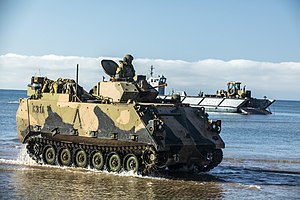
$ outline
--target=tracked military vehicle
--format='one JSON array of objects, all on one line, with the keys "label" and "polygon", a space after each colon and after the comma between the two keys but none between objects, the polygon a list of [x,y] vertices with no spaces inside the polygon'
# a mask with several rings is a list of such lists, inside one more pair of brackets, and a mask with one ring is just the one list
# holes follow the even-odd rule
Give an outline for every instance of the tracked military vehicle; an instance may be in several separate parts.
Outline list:
[{"label": "tracked military vehicle", "polygon": [[135,76],[135,80],[115,78],[115,71],[118,66],[113,60],[102,60],[101,65],[106,73],[110,76],[110,80],[98,82],[88,93],[73,80],[60,78],[56,82],[45,77],[32,77],[31,82],[28,86],[28,98],[20,99],[20,104],[16,116],[18,135],[19,140],[27,145],[27,152],[36,162],[49,165],[73,166],[84,168],[90,167],[99,170],[106,170],[114,172],[125,171],[134,171],[141,174],[158,171],[173,170],[180,168],[189,170],[208,171],[217,166],[223,158],[222,149],[226,146],[220,136],[221,126],[221,120],[214,121],[209,120],[204,108],[194,108],[182,103],[176,98],[163,101],[156,99],[158,92],[148,84],[145,76]]}]

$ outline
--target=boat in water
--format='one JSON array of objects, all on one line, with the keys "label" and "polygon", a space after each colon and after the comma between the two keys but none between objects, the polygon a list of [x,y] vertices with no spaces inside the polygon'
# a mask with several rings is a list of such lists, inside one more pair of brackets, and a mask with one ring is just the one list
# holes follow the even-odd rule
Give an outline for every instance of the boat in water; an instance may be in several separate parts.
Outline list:
[{"label": "boat in water", "polygon": [[155,77],[153,75],[153,66],[151,66],[151,72],[148,81],[151,86],[157,89],[159,93],[158,98],[166,100],[177,99],[182,103],[189,104],[193,107],[204,107],[207,112],[217,112],[230,113],[253,114],[272,114],[269,107],[276,101],[273,99],[268,99],[266,96],[262,99],[255,98],[251,96],[251,90],[246,90],[245,86],[241,89],[241,82],[231,81],[227,83],[227,90],[219,90],[214,94],[205,94],[202,92],[197,95],[193,96],[187,95],[185,91],[181,92],[173,92],[170,94],[165,94],[165,89],[167,78],[163,76],[164,75]]}]

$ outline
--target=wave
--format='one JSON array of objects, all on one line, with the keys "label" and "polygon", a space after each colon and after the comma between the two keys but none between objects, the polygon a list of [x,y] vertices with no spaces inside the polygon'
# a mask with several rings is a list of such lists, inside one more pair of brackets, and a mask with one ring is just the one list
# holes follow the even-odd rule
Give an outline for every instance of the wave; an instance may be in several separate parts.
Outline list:
[{"label": "wave", "polygon": [[19,101],[15,100],[16,101],[9,101],[6,103],[11,104],[19,104]]},{"label": "wave", "polygon": [[4,159],[0,158],[0,163],[5,164],[16,165],[20,165],[31,166],[38,165],[35,161],[31,159],[27,153],[26,145],[23,145],[23,144],[17,148],[20,148],[19,154],[16,160],[10,159]]},{"label": "wave", "polygon": [[227,161],[235,162],[233,161],[239,162],[252,161],[256,162],[273,163],[281,163],[296,164],[300,164],[300,160],[280,160],[264,159],[249,158],[243,159],[245,158],[225,158],[222,160]]},{"label": "wave", "polygon": [[0,163],[4,164],[17,165],[25,165],[27,164],[22,161],[18,160],[4,159],[0,158]]},{"label": "wave", "polygon": [[244,173],[247,171],[250,172],[257,172],[261,174],[264,173],[264,174],[273,173],[285,175],[299,176],[300,174],[300,170],[299,172],[297,167],[297,169],[288,169],[276,168],[260,167],[244,166],[237,166],[227,165],[222,163],[218,168],[214,169],[213,173],[225,175],[231,175],[239,173],[243,174]]},{"label": "wave", "polygon": [[17,137],[13,137],[12,139],[12,137],[10,138],[6,137],[8,138],[1,138],[0,141],[1,142],[13,141],[14,142],[20,143],[20,141]]},{"label": "wave", "polygon": [[244,189],[257,190],[261,190],[261,186],[257,185],[250,184],[250,185],[240,183],[236,183],[236,187],[243,188]]},{"label": "wave", "polygon": [[37,165],[37,163],[33,160],[31,159],[27,153],[27,150],[26,145],[22,144],[17,161],[21,163],[21,164],[30,165]]},{"label": "wave", "polygon": [[268,169],[252,168],[245,168],[246,170],[258,172],[274,173],[287,174],[293,174],[297,175],[299,174],[300,176],[300,171],[293,171],[274,169]]},{"label": "wave", "polygon": [[[32,167],[36,169],[47,169],[45,168],[58,169],[65,170],[69,172],[76,173],[102,173],[102,174],[118,176],[123,177],[134,177],[150,179],[156,179],[163,180],[166,178],[158,177],[156,176],[151,174],[146,176],[143,176],[140,174],[135,173],[131,171],[130,172],[124,171],[118,172],[120,173],[114,172],[110,172],[106,170],[98,171],[100,170],[93,169],[89,167],[87,168],[79,168],[72,166],[68,167],[70,166],[49,165],[42,165],[37,163],[32,159],[31,159],[27,153],[26,145],[21,145],[19,154],[16,160],[10,159],[6,159],[0,158],[0,164],[14,165],[23,166],[27,166]],[[19,170],[25,170],[27,169],[21,168],[16,169]]]},{"label": "wave", "polygon": [[[65,166],[51,165],[42,165],[37,163],[28,156],[26,146],[21,144],[19,154],[16,160],[12,159],[0,159],[0,164],[13,165],[21,166],[25,166],[25,168],[19,167],[13,170],[26,170],[30,169],[37,170],[65,170],[70,173],[99,173],[105,175],[110,175],[122,177],[132,177],[149,179],[153,179],[166,180],[175,178],[170,174],[165,176],[163,175],[152,174],[145,176],[132,172],[122,171],[118,173],[109,172],[105,170],[99,171],[95,169],[87,168],[77,168],[73,166],[69,167]],[[290,171],[282,169],[265,169],[257,167],[235,166],[227,166],[226,163],[222,164],[214,171],[210,174],[196,174],[189,180],[202,181],[204,180],[221,181],[216,178],[224,179],[221,177],[225,176],[225,180],[227,179],[226,177],[228,176],[232,178],[232,174],[248,172],[252,171],[260,173],[269,173],[288,174],[298,176],[300,173],[300,171]],[[231,162],[234,161],[241,162],[249,160],[253,161],[266,162],[296,163],[300,163],[300,161],[278,160],[247,159],[229,158],[225,158],[223,159]],[[254,184],[252,185],[248,185],[242,186],[250,189],[260,189],[260,187]],[[5,167],[4,169],[12,170],[11,167]],[[205,176],[212,176],[207,178],[205,180]],[[194,176],[199,176],[198,179]],[[259,175],[253,175],[256,176],[261,176]]]},{"label": "wave", "polygon": [[15,160],[9,159],[4,159],[0,158],[0,164],[14,165],[21,166],[26,166],[31,168],[0,168],[0,171],[5,170],[5,171],[12,170],[20,170],[22,171],[30,169],[30,170],[35,169],[43,170],[43,169],[64,170],[70,173],[99,173],[105,175],[111,175],[121,177],[131,177],[147,179],[163,180],[167,180],[167,178],[159,177],[154,175],[150,175],[144,176],[140,174],[138,174],[132,171],[110,172],[106,170],[99,171],[99,170],[94,169],[87,167],[89,168],[80,168],[72,166],[68,166],[50,165],[42,165],[37,163],[30,158],[29,157],[25,159],[19,159]]}]

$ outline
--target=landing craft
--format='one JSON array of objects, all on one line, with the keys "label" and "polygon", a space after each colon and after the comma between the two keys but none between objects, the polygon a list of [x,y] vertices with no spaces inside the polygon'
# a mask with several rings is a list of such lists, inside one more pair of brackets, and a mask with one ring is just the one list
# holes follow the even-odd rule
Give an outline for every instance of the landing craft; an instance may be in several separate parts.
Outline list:
[{"label": "landing craft", "polygon": [[[261,99],[253,98],[251,95],[251,90],[246,90],[244,86],[241,90],[241,82],[231,81],[227,83],[227,90],[219,90],[214,94],[205,94],[202,92],[196,96],[191,96],[186,94],[186,92],[176,92],[169,95],[165,93],[165,88],[161,86],[158,90],[159,93],[158,98],[162,100],[167,100],[173,98],[174,94],[177,95],[181,102],[185,104],[189,104],[193,107],[199,108],[204,107],[207,112],[217,112],[230,113],[253,114],[272,114],[269,108],[275,101],[274,99],[266,99],[268,98]],[[151,76],[147,80],[151,86],[156,87],[156,86],[166,82],[167,78],[163,76],[153,77],[153,66],[151,66]]]},{"label": "landing craft", "polygon": [[204,108],[194,108],[186,104],[173,99],[164,102],[156,99],[158,92],[146,82],[146,76],[140,75],[135,76],[133,80],[124,79],[115,77],[116,68],[119,66],[112,60],[102,60],[101,65],[106,73],[110,76],[110,80],[99,82],[88,92],[78,85],[78,81],[60,78],[55,81],[44,77],[32,77],[27,89],[28,98],[21,98],[16,117],[17,127],[19,140],[27,146],[29,156],[38,163],[50,165],[73,166],[83,168],[89,167],[98,170],[107,170],[112,172],[127,171],[132,171],[142,174],[153,172],[184,168],[190,171],[208,171],[215,167],[222,161],[223,156],[222,149],[226,146],[220,136],[221,126],[221,120],[214,121],[210,120]]}]

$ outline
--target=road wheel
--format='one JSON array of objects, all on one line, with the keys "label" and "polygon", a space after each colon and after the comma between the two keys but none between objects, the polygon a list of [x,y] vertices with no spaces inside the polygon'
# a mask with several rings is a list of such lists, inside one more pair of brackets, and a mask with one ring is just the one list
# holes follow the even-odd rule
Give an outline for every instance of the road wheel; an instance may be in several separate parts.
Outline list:
[{"label": "road wheel", "polygon": [[70,166],[72,163],[72,159],[70,150],[67,148],[62,148],[59,153],[58,160],[59,164],[63,166]]},{"label": "road wheel", "polygon": [[52,145],[49,145],[45,146],[45,147],[43,151],[43,160],[46,164],[53,165],[55,164],[56,152],[53,146]]},{"label": "road wheel", "polygon": [[138,172],[139,167],[139,163],[138,159],[135,155],[131,154],[130,154],[126,156],[125,165],[125,170],[128,171]]},{"label": "road wheel", "polygon": [[75,165],[78,167],[84,168],[86,167],[88,162],[86,161],[88,161],[86,152],[82,149],[80,149],[76,152],[75,157]]},{"label": "road wheel", "polygon": [[91,167],[95,169],[100,170],[103,168],[104,164],[104,159],[103,155],[100,151],[96,151],[98,152],[93,153],[91,160]]},{"label": "road wheel", "polygon": [[121,160],[120,156],[116,153],[113,153],[110,157],[109,155],[108,164],[108,170],[114,172],[119,172],[121,168]]}]

